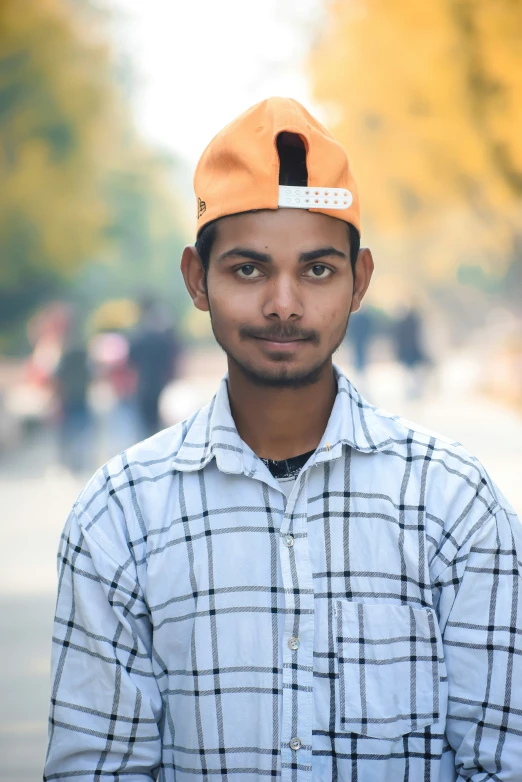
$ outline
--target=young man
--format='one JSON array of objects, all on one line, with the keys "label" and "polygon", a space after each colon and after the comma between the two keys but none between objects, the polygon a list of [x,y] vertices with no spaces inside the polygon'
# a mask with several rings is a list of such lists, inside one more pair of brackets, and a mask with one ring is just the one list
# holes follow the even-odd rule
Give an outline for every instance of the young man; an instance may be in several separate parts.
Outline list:
[{"label": "young man", "polygon": [[371,407],[331,362],[344,336],[350,313],[359,308],[374,267],[369,249],[359,249],[359,200],[346,154],[327,131],[295,101],[274,97],[250,109],[222,131],[204,152],[194,176],[199,218],[197,246],[184,249],[182,273],[196,308],[209,312],[215,336],[228,356],[228,373],[210,404],[186,421],[121,453],[96,474],[72,508],[60,546],[47,780],[209,780],[250,781],[277,778],[291,782],[448,782],[452,779],[522,781],[522,631],[520,578],[521,530],[512,509],[477,461],[460,446]]}]

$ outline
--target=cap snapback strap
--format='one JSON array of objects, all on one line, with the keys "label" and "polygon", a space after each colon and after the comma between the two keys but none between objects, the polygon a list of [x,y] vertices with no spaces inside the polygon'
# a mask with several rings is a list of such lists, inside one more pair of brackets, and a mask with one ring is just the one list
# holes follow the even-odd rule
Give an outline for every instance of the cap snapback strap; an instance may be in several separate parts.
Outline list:
[{"label": "cap snapback strap", "polygon": [[307,209],[313,208],[326,207],[330,210],[341,210],[346,209],[351,206],[353,199],[351,192],[346,189],[318,187],[313,188],[309,187],[287,186],[279,186],[279,191],[278,206],[281,207]]}]

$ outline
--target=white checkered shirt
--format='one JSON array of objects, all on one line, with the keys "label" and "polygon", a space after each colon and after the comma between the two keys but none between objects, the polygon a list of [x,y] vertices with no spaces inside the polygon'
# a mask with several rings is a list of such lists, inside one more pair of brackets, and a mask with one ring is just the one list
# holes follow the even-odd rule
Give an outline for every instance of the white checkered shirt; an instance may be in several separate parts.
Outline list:
[{"label": "white checkered shirt", "polygon": [[98,471],[75,503],[62,536],[58,558],[59,583],[52,653],[52,688],[46,780],[116,780],[120,782],[220,780],[252,782],[274,778],[292,782],[449,782],[454,779],[522,781],[522,653],[521,574],[522,530],[513,511],[478,461],[458,445],[369,405],[337,369],[338,394],[321,444],[301,471],[288,499],[265,465],[239,437],[230,412],[226,378],[211,403],[188,420],[128,449]]}]

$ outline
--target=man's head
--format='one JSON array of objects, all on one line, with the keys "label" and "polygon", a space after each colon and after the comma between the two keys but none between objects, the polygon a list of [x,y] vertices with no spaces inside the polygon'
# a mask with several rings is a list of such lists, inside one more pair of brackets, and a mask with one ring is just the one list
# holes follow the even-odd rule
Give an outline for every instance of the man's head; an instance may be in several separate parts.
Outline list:
[{"label": "man's head", "polygon": [[358,197],[345,153],[332,138],[298,103],[284,99],[270,99],[250,110],[228,126],[208,146],[196,170],[195,186],[198,197],[199,232],[195,247],[186,247],[181,264],[185,282],[196,307],[210,313],[214,335],[235,368],[258,385],[295,388],[315,382],[344,338],[350,312],[357,310],[371,278],[373,263],[368,249],[360,250]]}]

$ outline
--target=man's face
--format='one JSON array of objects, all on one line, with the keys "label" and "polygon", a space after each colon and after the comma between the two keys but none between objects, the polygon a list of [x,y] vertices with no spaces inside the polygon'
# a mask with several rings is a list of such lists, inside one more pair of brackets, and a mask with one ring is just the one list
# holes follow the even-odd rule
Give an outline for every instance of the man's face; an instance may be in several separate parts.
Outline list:
[{"label": "man's face", "polygon": [[[351,268],[348,230],[345,222],[319,213],[288,209],[279,209],[235,215],[219,220],[209,263],[206,296],[201,280],[196,280],[195,264],[200,262],[191,247],[185,251],[182,267],[187,285],[197,307],[210,310],[212,326],[217,341],[237,367],[255,384],[276,387],[297,387],[315,382],[344,338],[351,309],[357,309],[370,276],[355,287]],[[196,284],[190,285],[191,270]]]}]

